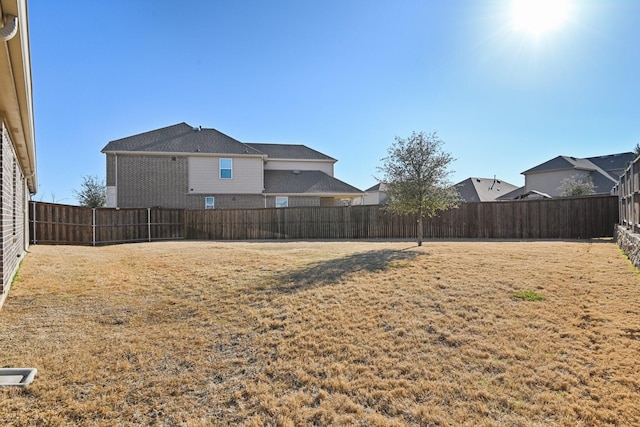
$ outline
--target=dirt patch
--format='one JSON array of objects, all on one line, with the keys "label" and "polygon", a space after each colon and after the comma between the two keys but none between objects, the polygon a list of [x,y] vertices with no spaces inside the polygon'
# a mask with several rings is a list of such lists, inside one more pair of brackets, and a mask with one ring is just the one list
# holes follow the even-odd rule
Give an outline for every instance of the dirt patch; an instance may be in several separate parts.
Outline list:
[{"label": "dirt patch", "polygon": [[[179,242],[126,245],[96,248],[35,246],[25,259],[0,316],[0,367],[37,367],[40,374],[27,390],[0,389],[0,423],[9,425],[471,425],[640,425],[640,376],[635,363],[640,352],[640,283],[634,269],[612,242],[557,242],[427,242],[420,248],[408,242],[295,242],[263,243]],[[544,298],[534,302],[515,295],[528,291]]]}]

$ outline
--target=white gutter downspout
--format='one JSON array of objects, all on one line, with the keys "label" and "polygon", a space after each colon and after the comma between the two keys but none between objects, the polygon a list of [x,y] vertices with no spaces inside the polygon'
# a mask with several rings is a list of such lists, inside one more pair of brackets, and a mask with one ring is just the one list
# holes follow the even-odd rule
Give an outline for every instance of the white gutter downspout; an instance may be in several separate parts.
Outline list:
[{"label": "white gutter downspout", "polygon": [[8,15],[4,15],[4,26],[0,30],[0,38],[6,42],[10,40],[17,34],[18,26],[18,18],[15,16],[7,14]]},{"label": "white gutter downspout", "polygon": [[267,206],[267,196],[265,193],[266,188],[265,190],[264,176],[265,170],[264,166],[266,162],[265,156],[263,154],[262,158],[263,162],[263,171],[261,179],[262,179],[262,183],[264,199],[264,207],[266,210]]},{"label": "white gutter downspout", "polygon": [[118,207],[118,160],[117,153],[114,153],[115,159],[115,166],[114,164],[115,172],[115,207]]}]

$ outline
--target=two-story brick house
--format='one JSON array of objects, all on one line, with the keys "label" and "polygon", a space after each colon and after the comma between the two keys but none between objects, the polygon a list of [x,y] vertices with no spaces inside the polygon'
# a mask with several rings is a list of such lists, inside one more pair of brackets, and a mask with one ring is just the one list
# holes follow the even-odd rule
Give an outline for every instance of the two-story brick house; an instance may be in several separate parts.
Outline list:
[{"label": "two-story brick house", "polygon": [[182,123],[109,142],[101,151],[106,154],[107,207],[158,207],[192,209],[326,206],[347,203],[363,194],[360,190],[333,177],[335,159],[303,145],[252,143],[243,143],[216,130]]}]

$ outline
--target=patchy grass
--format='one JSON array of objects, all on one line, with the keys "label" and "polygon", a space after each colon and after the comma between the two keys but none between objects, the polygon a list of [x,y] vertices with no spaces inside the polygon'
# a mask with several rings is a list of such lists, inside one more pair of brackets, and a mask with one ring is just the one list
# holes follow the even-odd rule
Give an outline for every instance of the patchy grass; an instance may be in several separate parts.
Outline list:
[{"label": "patchy grass", "polygon": [[[640,425],[640,374],[635,363],[640,352],[640,316],[639,281],[613,243],[595,242],[430,242],[419,248],[410,243],[334,242],[259,243],[181,242],[127,245],[97,248],[32,246],[0,315],[0,367],[37,367],[40,373],[29,389],[0,388],[0,425],[250,425],[397,425],[567,425]],[[528,304],[512,296],[524,288],[546,296],[544,304]]]},{"label": "patchy grass", "polygon": [[529,290],[525,291],[522,291],[514,293],[514,297],[528,301],[540,301],[544,299],[544,296],[536,292]]}]

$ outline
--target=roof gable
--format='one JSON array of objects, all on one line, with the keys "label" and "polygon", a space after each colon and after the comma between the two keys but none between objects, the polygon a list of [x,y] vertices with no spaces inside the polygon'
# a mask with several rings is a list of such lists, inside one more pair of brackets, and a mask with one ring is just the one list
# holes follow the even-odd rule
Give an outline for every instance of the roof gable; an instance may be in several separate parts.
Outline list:
[{"label": "roof gable", "polygon": [[255,149],[216,130],[199,127],[195,128],[183,122],[175,125],[111,141],[103,148],[102,152],[155,152],[178,153],[245,154],[259,155],[263,154]]},{"label": "roof gable", "polygon": [[555,170],[559,170],[574,169],[576,166],[576,159],[568,156],[558,156],[541,164],[525,171],[521,173],[523,174],[536,173],[541,172],[545,172]]}]

